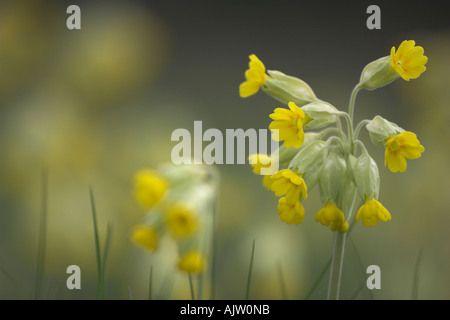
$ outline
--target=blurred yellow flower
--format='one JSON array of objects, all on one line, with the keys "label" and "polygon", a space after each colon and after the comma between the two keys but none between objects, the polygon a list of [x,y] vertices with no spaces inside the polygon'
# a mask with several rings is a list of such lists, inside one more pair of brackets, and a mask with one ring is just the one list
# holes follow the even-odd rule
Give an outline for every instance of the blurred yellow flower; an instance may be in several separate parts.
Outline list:
[{"label": "blurred yellow flower", "polygon": [[249,65],[249,69],[245,73],[246,81],[241,84],[239,88],[240,94],[241,97],[245,98],[257,93],[261,86],[264,86],[266,78],[270,78],[265,74],[265,67],[263,63],[256,57],[257,56],[253,54],[249,56],[250,60]]},{"label": "blurred yellow flower", "polygon": [[393,137],[387,139],[385,145],[385,166],[388,165],[389,169],[393,172],[398,172],[396,171],[404,172],[407,167],[407,163],[405,159],[416,159],[420,157],[422,152],[424,152],[424,147],[422,146],[414,133],[406,131],[399,134]]},{"label": "blurred yellow flower", "polygon": [[318,211],[316,215],[315,220],[320,222],[323,226],[330,226],[331,231],[337,231],[344,232],[348,231],[349,226],[347,221],[346,223],[344,214],[335,204],[330,201],[329,200],[322,209]]},{"label": "blurred yellow flower", "polygon": [[278,213],[281,221],[282,221],[288,224],[294,223],[295,224],[299,224],[303,222],[305,212],[304,208],[299,201],[297,201],[293,204],[288,204],[286,201],[286,197],[283,197],[279,199],[278,206]]},{"label": "blurred yellow flower", "polygon": [[133,242],[142,247],[148,250],[153,251],[157,248],[159,240],[159,236],[156,230],[150,226],[146,225],[137,225],[133,229],[131,237]]},{"label": "blurred yellow flower", "polygon": [[198,273],[202,272],[205,268],[206,262],[205,264],[205,259],[201,253],[197,251],[190,251],[182,257],[178,265],[178,268],[183,271],[190,273]]},{"label": "blurred yellow flower", "polygon": [[144,169],[139,171],[134,175],[135,187],[135,197],[138,203],[139,203],[145,207],[150,208],[154,207],[162,198],[166,192],[168,188],[168,184],[166,180],[154,171],[149,169]]},{"label": "blurred yellow flower", "polygon": [[197,230],[199,226],[199,222],[197,214],[192,207],[185,204],[178,203],[170,207],[167,213],[166,220],[168,226],[174,236],[182,238],[193,234]]},{"label": "blurred yellow flower", "polygon": [[289,102],[288,106],[290,110],[283,108],[276,108],[272,114],[270,114],[270,118],[274,120],[269,126],[269,129],[273,131],[274,130],[278,129],[278,136],[274,134],[273,139],[276,141],[284,141],[284,146],[288,148],[293,147],[298,148],[302,146],[304,142],[304,134],[303,127],[305,119],[305,115],[304,111],[300,108],[293,102]]},{"label": "blurred yellow flower", "polygon": [[268,189],[270,190],[272,185],[273,180],[272,179],[272,175],[265,175],[263,179],[263,186],[264,186]]},{"label": "blurred yellow flower", "polygon": [[415,41],[411,40],[406,40],[401,43],[399,47],[396,52],[395,47],[391,48],[390,60],[391,62],[391,69],[399,74],[403,79],[407,81],[418,78],[426,69],[425,65],[429,59],[424,55],[424,49],[419,46],[415,46]]},{"label": "blurred yellow flower", "polygon": [[378,201],[373,198],[367,198],[365,204],[361,206],[357,213],[356,218],[358,224],[361,218],[364,226],[376,226],[381,219],[384,222],[391,220],[391,216],[388,210]]},{"label": "blurred yellow flower", "polygon": [[294,172],[288,169],[283,169],[271,176],[271,190],[276,193],[274,194],[278,197],[286,195],[286,199],[284,200],[287,204],[294,205],[302,196],[305,200],[307,197],[307,187],[305,182],[301,176]]},{"label": "blurred yellow flower", "polygon": [[263,154],[253,154],[255,155],[250,155],[249,158],[250,163],[253,168],[253,172],[256,174],[260,175],[261,173],[261,168],[270,168],[271,164],[271,160],[270,156]]}]

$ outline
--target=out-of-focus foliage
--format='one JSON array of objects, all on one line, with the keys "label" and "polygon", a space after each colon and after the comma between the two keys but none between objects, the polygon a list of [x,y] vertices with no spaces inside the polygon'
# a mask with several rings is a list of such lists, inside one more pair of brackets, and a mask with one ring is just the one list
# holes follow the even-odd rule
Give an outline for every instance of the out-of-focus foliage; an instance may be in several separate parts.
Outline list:
[{"label": "out-of-focus foliage", "polygon": [[[426,71],[417,82],[398,82],[374,92],[363,92],[358,97],[356,118],[371,118],[378,113],[407,129],[413,127],[425,149],[422,160],[408,164],[408,174],[401,177],[380,166],[382,189],[380,197],[392,216],[390,223],[373,229],[356,226],[349,241],[344,268],[342,298],[350,298],[366,279],[365,268],[372,264],[380,265],[382,273],[382,289],[372,293],[376,299],[409,299],[411,295],[414,266],[419,250],[423,252],[420,272],[419,299],[449,299],[449,227],[450,154],[450,99],[448,87],[450,44],[448,28],[427,29],[425,20],[421,29],[395,31],[395,24],[385,24],[391,33],[369,33],[359,21],[334,17],[333,8],[322,8],[330,23],[316,27],[310,19],[321,12],[312,4],[309,16],[294,20],[297,11],[288,6],[264,1],[251,13],[245,5],[218,1],[216,5],[174,7],[134,1],[81,2],[82,30],[66,30],[66,2],[21,0],[0,2],[0,265],[12,273],[31,290],[34,282],[41,187],[40,178],[43,166],[49,171],[47,252],[44,282],[45,297],[70,299],[96,298],[96,274],[94,240],[89,198],[89,184],[95,191],[100,233],[104,237],[108,220],[115,225],[106,276],[106,298],[126,298],[128,286],[136,299],[146,299],[149,270],[153,264],[155,297],[190,298],[188,278],[172,269],[176,250],[169,241],[163,242],[157,255],[147,255],[132,245],[129,239],[129,228],[140,221],[143,213],[133,200],[131,175],[140,167],[153,167],[170,160],[172,131],[180,127],[193,131],[193,120],[203,120],[203,128],[267,128],[271,120],[267,116],[278,104],[257,95],[251,100],[242,101],[238,91],[249,54],[256,54],[274,69],[289,72],[308,81],[323,99],[346,105],[348,94],[359,79],[362,67],[377,57],[389,54],[390,47],[406,39],[417,39],[429,58]],[[300,226],[288,226],[279,222],[276,198],[261,186],[261,179],[254,176],[249,165],[220,165],[221,180],[217,228],[216,267],[216,298],[244,298],[252,240],[256,239],[254,266],[250,297],[257,299],[278,299],[282,297],[279,276],[280,265],[290,299],[304,298],[330,257],[333,233],[314,223],[314,216],[321,206],[317,192],[309,193],[305,211],[305,223]],[[82,291],[72,292],[65,288],[66,268],[74,263],[82,269]],[[22,294],[4,275],[0,273],[0,298],[23,298]],[[374,147],[370,150],[378,164],[383,164],[384,150]],[[325,298],[326,278],[312,298]],[[328,48],[336,44],[339,48],[331,60]],[[355,297],[371,298],[365,288]],[[260,21],[274,21],[270,25]]]}]

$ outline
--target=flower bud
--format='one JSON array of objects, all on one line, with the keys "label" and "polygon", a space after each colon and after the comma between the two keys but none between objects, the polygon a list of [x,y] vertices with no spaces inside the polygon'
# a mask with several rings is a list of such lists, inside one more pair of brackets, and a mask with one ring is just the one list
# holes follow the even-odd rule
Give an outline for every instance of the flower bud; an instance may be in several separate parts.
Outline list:
[{"label": "flower bud", "polygon": [[356,161],[355,165],[353,170],[354,178],[360,197],[364,201],[368,198],[373,198],[378,199],[379,194],[380,182],[380,178],[378,168],[376,162],[367,154],[363,153]]},{"label": "flower bud", "polygon": [[369,132],[370,137],[372,141],[375,145],[383,146],[384,148],[385,140],[390,137],[394,136],[400,133],[406,131],[397,125],[385,119],[380,116],[375,116],[373,120],[370,120],[366,127]]},{"label": "flower bud", "polygon": [[390,56],[386,56],[370,63],[363,69],[360,80],[359,86],[368,90],[374,90],[378,88],[386,85],[400,77],[400,76],[397,72],[391,71],[391,67]]},{"label": "flower bud", "polygon": [[293,102],[300,107],[304,105],[318,100],[315,95],[313,91],[307,83],[297,78],[286,75],[281,72],[277,71],[268,71],[271,77],[266,79],[265,83],[265,87],[262,87],[263,91],[272,96],[280,101],[286,103]]},{"label": "flower bud", "polygon": [[338,110],[330,104],[322,101],[317,101],[304,105],[302,108],[306,115],[303,127],[306,129],[316,129],[324,127],[328,125],[336,122],[340,114],[345,114]]}]

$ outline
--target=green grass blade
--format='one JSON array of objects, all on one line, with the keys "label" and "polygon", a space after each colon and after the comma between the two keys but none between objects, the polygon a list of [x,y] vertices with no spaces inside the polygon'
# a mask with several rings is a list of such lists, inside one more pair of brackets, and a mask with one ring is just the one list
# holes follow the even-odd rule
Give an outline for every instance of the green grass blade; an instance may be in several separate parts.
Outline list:
[{"label": "green grass blade", "polygon": [[287,300],[287,293],[286,289],[283,275],[282,270],[281,262],[279,262],[278,265],[278,270],[280,286],[282,297],[283,300]]},{"label": "green grass blade", "polygon": [[245,300],[247,300],[249,299],[249,295],[251,279],[252,270],[254,257],[255,243],[255,239],[253,239],[253,242],[251,256],[250,264],[247,281],[246,293]]},{"label": "green grass blade", "polygon": [[319,276],[314,283],[312,287],[305,298],[305,300],[309,300],[319,285],[322,280],[325,276],[327,274],[332,262],[332,259],[330,258],[326,265],[324,267]]},{"label": "green grass blade", "polygon": [[210,295],[212,300],[215,300],[215,269],[216,261],[217,239],[217,229],[216,224],[219,198],[218,193],[219,187],[219,177],[217,171],[213,170],[213,175],[215,182],[214,188],[216,196],[212,203],[212,234],[211,238],[212,243],[211,254],[211,290]]},{"label": "green grass blade", "polygon": [[356,299],[356,298],[360,291],[366,287],[366,282],[362,283],[361,285],[350,298],[350,300],[352,300]]},{"label": "green grass blade", "polygon": [[[104,288],[105,284],[106,267],[111,245],[113,232],[113,225],[110,221],[107,226],[107,232],[105,244],[103,252],[102,267],[101,278],[101,282]],[[104,293],[104,289],[103,288],[103,290]]]},{"label": "green grass blade", "polygon": [[[362,272],[364,280],[365,278],[366,280],[366,269],[365,269],[358,251],[352,239],[350,239],[350,241],[351,243],[357,258],[359,266]],[[368,290],[370,297],[370,299],[374,300],[374,296],[372,290]],[[362,287],[366,286],[366,281],[363,281],[364,286]],[[358,289],[358,290],[355,295],[356,298],[357,293],[362,289]]]},{"label": "green grass blade", "polygon": [[416,300],[418,299],[419,283],[419,270],[422,258],[422,249],[421,249],[418,254],[415,266],[414,276],[412,290],[412,300]]},{"label": "green grass blade", "polygon": [[190,286],[191,298],[193,300],[195,300],[195,296],[194,291],[193,283],[191,275],[191,273],[189,273],[189,282]]},{"label": "green grass blade", "polygon": [[6,269],[1,266],[0,267],[0,272],[4,274],[14,286],[16,286],[21,293],[25,295],[27,299],[31,297],[30,293],[29,293],[27,288],[19,281],[7,271],[6,270]]},{"label": "green grass blade", "polygon": [[92,187],[90,185],[90,194],[91,204],[93,223],[94,229],[94,233],[96,252],[97,265],[98,275],[98,298],[103,300],[104,296],[104,292],[102,280],[102,263],[100,247],[99,235],[98,231],[97,220],[95,204],[94,196]]},{"label": "green grass blade", "polygon": [[48,172],[45,167],[42,172],[42,207],[41,212],[39,234],[38,245],[38,249],[36,269],[35,288],[34,297],[36,300],[40,298],[42,287],[42,283],[44,274],[45,264],[46,241],[47,225],[47,215],[48,179]]},{"label": "green grass blade", "polygon": [[152,300],[152,289],[153,273],[153,264],[150,268],[149,281],[149,285],[148,294],[149,300]]}]

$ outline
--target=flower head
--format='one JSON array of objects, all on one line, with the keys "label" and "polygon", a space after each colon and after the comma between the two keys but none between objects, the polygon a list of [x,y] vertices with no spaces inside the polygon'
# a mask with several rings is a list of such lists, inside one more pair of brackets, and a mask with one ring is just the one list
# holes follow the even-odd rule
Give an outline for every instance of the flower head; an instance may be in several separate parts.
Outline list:
[{"label": "flower head", "polygon": [[239,88],[240,94],[241,97],[245,98],[257,93],[261,86],[265,85],[265,81],[268,77],[265,72],[265,67],[263,63],[256,57],[257,56],[253,54],[249,56],[250,60],[249,65],[249,69],[245,73],[246,81],[241,84]]},{"label": "flower head", "polygon": [[135,186],[135,197],[138,202],[145,207],[151,208],[157,204],[162,198],[166,192],[168,188],[168,184],[166,180],[154,171],[147,169],[138,171],[134,176]]},{"label": "flower head", "polygon": [[205,264],[205,259],[201,253],[197,251],[191,251],[182,256],[182,257],[178,264],[178,268],[183,271],[190,273],[198,273],[203,271],[205,267],[206,263]]},{"label": "flower head", "polygon": [[157,248],[159,240],[159,236],[157,232],[153,227],[146,225],[138,225],[133,229],[131,237],[133,242],[142,247],[148,250],[153,251]]},{"label": "flower head", "polygon": [[271,176],[271,190],[274,191],[276,196],[279,197],[286,195],[286,200],[285,200],[287,204],[294,205],[302,196],[305,200],[307,197],[307,187],[305,182],[301,176],[294,172],[288,169],[284,169]]},{"label": "flower head", "polygon": [[415,46],[415,41],[411,40],[407,41],[405,39],[400,45],[396,52],[395,47],[392,47],[390,57],[391,69],[398,73],[403,79],[407,81],[418,78],[426,69],[425,65],[429,59],[424,55],[424,49],[419,46]]},{"label": "flower head", "polygon": [[316,215],[315,220],[320,222],[323,226],[330,226],[331,231],[337,231],[344,232],[348,231],[349,226],[347,221],[346,223],[344,214],[335,204],[330,201],[329,200],[322,209],[318,211]]},{"label": "flower head", "polygon": [[404,172],[407,167],[407,163],[405,159],[416,159],[420,157],[422,152],[424,152],[424,147],[422,146],[414,133],[406,131],[387,139],[385,145],[385,166],[388,165],[389,169],[393,172],[398,172],[396,171]]},{"label": "flower head", "polygon": [[379,202],[373,198],[368,198],[365,203],[365,204],[361,206],[357,213],[356,218],[358,224],[361,218],[363,223],[366,226],[376,226],[381,219],[384,222],[391,220],[391,216],[388,210]]},{"label": "flower head", "polygon": [[283,108],[276,108],[270,116],[273,120],[269,126],[269,130],[278,130],[278,136],[274,135],[274,140],[279,141],[284,141],[284,146],[288,148],[289,147],[293,147],[298,148],[302,146],[304,142],[304,134],[303,127],[305,119],[305,115],[304,111],[300,108],[293,102],[289,102],[288,106],[290,110]]},{"label": "flower head", "polygon": [[281,221],[282,221],[288,224],[294,223],[295,224],[299,224],[303,222],[305,212],[304,208],[299,201],[297,201],[293,204],[288,204],[286,201],[286,197],[283,197],[279,199],[278,206],[278,213]]},{"label": "flower head", "polygon": [[176,237],[182,238],[191,235],[198,229],[199,225],[197,214],[190,206],[183,204],[175,204],[167,211],[166,221],[169,228]]}]

